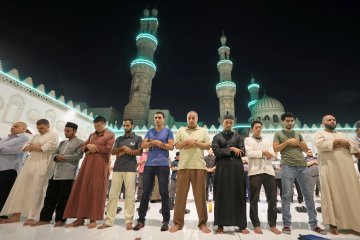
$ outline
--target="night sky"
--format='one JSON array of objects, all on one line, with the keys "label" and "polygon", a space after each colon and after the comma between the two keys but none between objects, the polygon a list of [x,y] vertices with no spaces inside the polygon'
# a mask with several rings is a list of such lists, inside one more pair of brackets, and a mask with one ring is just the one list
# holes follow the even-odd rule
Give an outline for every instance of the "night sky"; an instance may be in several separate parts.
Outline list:
[{"label": "night sky", "polygon": [[[339,123],[353,123],[360,118],[359,109],[360,99],[360,10],[355,1],[324,1],[317,4],[292,1],[237,1],[241,3],[227,5],[225,1],[203,4],[191,2],[155,1],[159,12],[158,45],[154,60],[157,70],[152,87],[151,108],[169,109],[177,121],[186,121],[186,111],[198,110],[199,120],[209,124],[217,124],[219,102],[214,89],[220,78],[216,65],[219,58],[217,50],[220,46],[221,32],[225,32],[231,52],[230,58],[233,62],[232,80],[238,85],[235,103],[238,122],[246,122],[250,115],[247,105],[250,99],[247,89],[252,73],[259,84],[268,96],[274,97],[281,101],[287,111],[291,111],[304,123],[319,123],[323,114],[331,113],[335,115]],[[61,3],[23,4],[11,2],[1,4],[0,25],[0,57],[6,70],[17,68],[22,79],[30,75],[36,84],[45,83],[47,91],[54,89],[68,100],[87,102],[90,107],[114,107],[121,112],[128,101],[131,80],[130,63],[136,56],[135,38],[139,31],[139,20],[146,6],[151,10],[155,4],[151,1],[103,1],[98,4],[87,3],[79,4]]]}]

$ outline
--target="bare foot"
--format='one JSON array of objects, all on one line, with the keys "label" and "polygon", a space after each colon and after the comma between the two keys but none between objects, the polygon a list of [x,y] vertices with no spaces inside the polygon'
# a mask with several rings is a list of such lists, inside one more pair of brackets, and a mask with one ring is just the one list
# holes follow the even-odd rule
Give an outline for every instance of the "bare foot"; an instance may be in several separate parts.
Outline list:
[{"label": "bare foot", "polygon": [[13,214],[10,218],[6,219],[2,219],[4,220],[0,223],[11,223],[20,222],[20,214],[18,213]]},{"label": "bare foot", "polygon": [[100,229],[104,229],[110,227],[112,227],[108,225],[104,223],[104,224],[101,225],[97,228]]},{"label": "bare foot", "polygon": [[83,226],[85,224],[85,220],[83,219],[77,219],[77,220],[69,224],[65,225],[65,228],[76,227]]},{"label": "bare foot", "polygon": [[255,233],[258,234],[263,234],[263,233],[260,227],[255,227],[254,230]]},{"label": "bare foot", "polygon": [[205,224],[202,225],[198,228],[204,233],[210,233],[211,232],[211,228],[210,230]]},{"label": "bare foot", "polygon": [[242,229],[238,232],[241,232],[243,234],[248,234],[251,232],[247,229],[246,228]]},{"label": "bare foot", "polygon": [[54,225],[54,227],[61,227],[65,225],[65,223],[61,221],[57,221]]},{"label": "bare foot", "polygon": [[339,235],[339,231],[337,227],[332,225],[330,225],[330,233],[335,235]]},{"label": "bare foot", "polygon": [[281,231],[274,226],[275,227],[271,227],[270,229],[272,233],[273,231],[273,233],[279,235],[277,234],[281,234]]},{"label": "bare foot", "polygon": [[86,225],[88,229],[96,228],[97,226],[97,225],[96,221],[90,221],[90,223]]},{"label": "bare foot", "polygon": [[224,232],[224,230],[223,226],[218,226],[217,231],[216,229],[216,234],[223,234]]},{"label": "bare foot", "polygon": [[178,230],[182,230],[181,229],[179,225],[175,225],[169,228],[169,232],[174,233],[178,231]]},{"label": "bare foot", "polygon": [[24,222],[23,226],[30,226],[35,223],[35,220],[33,219],[28,219]]},{"label": "bare foot", "polygon": [[36,222],[35,222],[29,226],[33,227],[43,225],[50,224],[50,221],[38,221]]},{"label": "bare foot", "polygon": [[130,222],[126,224],[126,230],[133,230],[132,222],[131,224]]}]

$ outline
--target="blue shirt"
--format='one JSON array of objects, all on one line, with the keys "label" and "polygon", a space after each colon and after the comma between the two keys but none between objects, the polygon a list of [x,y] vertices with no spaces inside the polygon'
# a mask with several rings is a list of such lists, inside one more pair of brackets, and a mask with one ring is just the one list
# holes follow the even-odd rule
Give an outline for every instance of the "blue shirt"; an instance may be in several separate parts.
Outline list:
[{"label": "blue shirt", "polygon": [[22,148],[29,139],[25,134],[11,134],[7,136],[0,140],[0,171],[3,171],[13,169],[19,172],[20,169],[27,155],[27,153],[22,151]]},{"label": "blue shirt", "polygon": [[[146,160],[145,166],[169,166],[169,151],[154,146],[149,148],[147,162]],[[174,137],[172,131],[168,128],[164,128],[158,132],[157,132],[155,128],[150,128],[152,129],[149,129],[144,138],[144,139],[155,140],[159,140],[164,143],[167,144],[169,139],[174,139]]]}]

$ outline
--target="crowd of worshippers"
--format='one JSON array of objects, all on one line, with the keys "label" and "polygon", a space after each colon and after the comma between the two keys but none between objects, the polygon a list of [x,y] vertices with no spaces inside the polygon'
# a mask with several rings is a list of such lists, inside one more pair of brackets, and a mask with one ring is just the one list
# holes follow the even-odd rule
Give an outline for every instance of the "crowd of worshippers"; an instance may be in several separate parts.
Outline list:
[{"label": "crowd of worshippers", "polygon": [[[59,143],[59,135],[50,130],[49,120],[41,119],[36,122],[38,133],[30,135],[26,134],[27,124],[23,122],[13,123],[9,134],[0,140],[0,194],[1,224],[20,222],[21,216],[26,217],[24,226],[35,226],[50,224],[55,211],[55,227],[77,227],[85,225],[89,228],[102,229],[112,227],[119,211],[118,204],[121,188],[125,189],[124,213],[125,229],[137,231],[145,227],[149,201],[161,201],[162,222],[159,230],[175,232],[184,228],[184,215],[190,211],[186,208],[187,198],[191,183],[198,217],[198,229],[207,234],[212,230],[207,226],[209,193],[213,190],[215,234],[223,234],[225,226],[235,226],[235,230],[248,235],[246,203],[250,205],[249,215],[255,234],[263,234],[258,213],[258,205],[262,188],[264,189],[267,203],[267,220],[270,231],[276,234],[291,234],[291,207],[295,183],[299,202],[306,205],[296,208],[300,212],[307,212],[309,226],[312,231],[324,235],[328,233],[337,234],[344,228],[360,233],[360,215],[357,210],[360,199],[360,180],[353,162],[360,157],[360,120],[356,124],[355,139],[350,139],[343,133],[336,131],[336,118],[331,115],[325,115],[322,120],[324,129],[315,133],[314,140],[318,158],[314,157],[312,149],[308,148],[301,133],[294,130],[294,116],[288,111],[281,116],[283,129],[274,133],[273,142],[262,137],[262,121],[252,121],[250,134],[245,139],[233,130],[235,117],[228,113],[223,117],[222,130],[210,141],[207,129],[198,126],[198,113],[190,110],[187,114],[187,126],[179,129],[175,136],[171,130],[164,126],[165,116],[161,111],[154,114],[154,127],[148,130],[144,138],[133,133],[133,119],[123,119],[124,135],[117,137],[106,128],[106,118],[97,115],[93,121],[95,130],[85,142],[76,136],[78,125],[68,121],[64,129],[65,139]],[[321,195],[321,208],[315,209],[314,193],[317,188]],[[321,212],[326,230],[318,226],[317,212]],[[282,215],[282,230],[276,228],[277,215],[280,211]],[[178,150],[174,161],[169,163],[169,151]],[[140,202],[137,220],[134,224],[135,202]],[[281,211],[277,206],[277,192],[279,188],[281,197]],[[170,210],[174,210],[172,223],[170,227]],[[82,165],[77,173],[77,167],[82,158]],[[72,222],[66,222],[68,218],[77,219]],[[281,164],[275,160],[281,155]],[[111,187],[108,186],[111,172]],[[111,165],[111,157],[116,161]],[[138,184],[137,198],[135,197]]]}]

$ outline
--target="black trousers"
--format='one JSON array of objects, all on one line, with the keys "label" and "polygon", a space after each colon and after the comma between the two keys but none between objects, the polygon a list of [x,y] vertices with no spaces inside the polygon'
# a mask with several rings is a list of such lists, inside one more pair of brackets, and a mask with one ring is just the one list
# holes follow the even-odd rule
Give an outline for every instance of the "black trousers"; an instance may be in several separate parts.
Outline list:
[{"label": "black trousers", "polygon": [[0,211],[1,211],[4,205],[12,188],[17,176],[17,171],[13,169],[9,169],[9,170],[0,171]]},{"label": "black trousers", "polygon": [[209,195],[210,185],[213,190],[214,185],[214,175],[212,172],[211,174],[207,173],[206,191],[206,198],[207,202],[209,199]]},{"label": "black trousers", "polygon": [[303,197],[300,186],[297,180],[295,178],[295,186],[297,191],[298,197],[297,195],[298,203],[300,204],[304,202]]},{"label": "black trousers", "polygon": [[263,173],[264,174],[260,174],[249,176],[250,188],[250,218],[254,227],[260,227],[260,222],[258,216],[258,205],[260,193],[262,185],[264,186],[266,197],[268,204],[267,217],[270,228],[276,226],[277,213],[276,210],[276,184],[274,176]]},{"label": "black trousers", "polygon": [[170,211],[169,188],[169,184],[170,168],[167,166],[145,166],[143,176],[143,192],[141,198],[138,214],[139,215],[138,222],[145,223],[145,218],[146,216],[151,194],[154,188],[154,183],[156,175],[158,177],[160,196],[161,194],[161,201],[162,205],[161,206],[163,219],[162,223],[169,223],[170,219]]},{"label": "black trousers", "polygon": [[[49,182],[43,207],[40,214],[40,221],[51,221],[53,213],[56,209],[55,220],[56,222],[60,221],[65,222],[66,220],[63,216],[69,196],[72,188],[73,180],[56,180],[50,179]],[[88,200],[91,201],[91,199]]]}]

